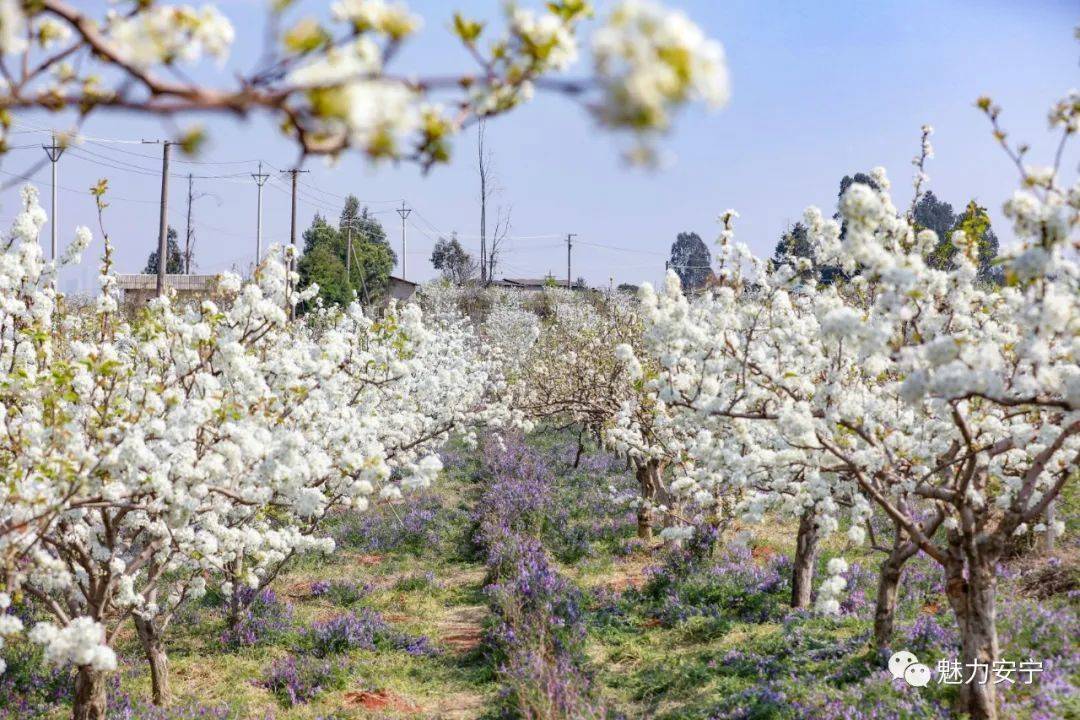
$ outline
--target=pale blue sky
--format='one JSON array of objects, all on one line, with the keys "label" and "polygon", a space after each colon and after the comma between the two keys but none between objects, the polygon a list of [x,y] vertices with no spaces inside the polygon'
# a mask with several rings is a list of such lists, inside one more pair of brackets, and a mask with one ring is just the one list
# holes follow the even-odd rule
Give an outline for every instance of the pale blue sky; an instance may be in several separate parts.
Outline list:
[{"label": "pale blue sky", "polygon": [[[583,111],[565,98],[540,94],[531,105],[489,124],[489,141],[495,152],[502,204],[512,206],[513,236],[500,275],[565,274],[565,246],[557,235],[575,232],[574,273],[594,284],[658,280],[675,234],[695,230],[710,244],[717,233],[716,216],[728,206],[739,210],[738,236],[760,254],[769,254],[781,231],[811,203],[832,211],[840,177],[883,164],[890,172],[898,202],[909,201],[911,168],[921,124],[932,123],[937,157],[928,166],[933,191],[958,207],[974,197],[991,208],[1002,238],[1009,238],[998,208],[1015,185],[1015,170],[991,139],[985,120],[972,104],[980,94],[991,94],[1005,109],[1003,121],[1016,137],[1032,141],[1032,161],[1047,160],[1053,143],[1045,128],[1049,104],[1076,85],[1080,47],[1072,37],[1080,14],[1075,2],[854,2],[674,1],[726,47],[734,89],[729,107],[711,113],[696,107],[682,115],[662,146],[675,160],[656,172],[630,169],[619,160],[620,141],[598,130]],[[427,258],[437,233],[457,230],[468,248],[477,245],[478,213],[474,134],[458,139],[453,162],[426,175],[410,165],[370,167],[356,154],[330,169],[319,159],[308,160],[299,224],[303,229],[317,209],[336,217],[341,195],[352,192],[371,203],[398,248],[401,224],[391,208],[403,198],[416,209],[409,223],[409,278],[424,279],[434,275]],[[84,191],[99,177],[108,176],[113,200],[106,219],[122,272],[140,271],[156,241],[159,151],[154,145],[87,145],[84,150],[109,158],[106,168],[72,152],[61,160],[61,187]],[[196,203],[197,270],[209,272],[248,265],[254,252],[255,186],[245,174],[238,178],[196,180],[196,190],[215,194]],[[491,0],[447,3],[430,0],[409,3],[427,21],[424,30],[402,55],[400,68],[421,73],[468,67],[445,28],[455,6],[477,17],[497,17],[501,3]],[[297,153],[265,119],[245,122],[215,116],[205,120],[213,141],[201,160],[238,161],[261,158],[277,168],[292,165]],[[234,21],[240,37],[233,59],[250,61],[261,38],[262,2],[236,0],[219,4]],[[113,138],[159,137],[165,132],[157,122],[101,113],[85,124],[85,134]],[[264,194],[264,242],[287,241],[289,204],[284,179]],[[76,223],[94,224],[93,201],[86,193],[60,190],[61,245],[66,244]],[[183,234],[187,181],[172,179],[170,221]],[[175,172],[213,175],[251,172],[253,165],[175,165]],[[32,149],[12,152],[1,160],[3,173],[22,173],[41,156]],[[65,287],[87,286],[97,271],[90,267],[67,274]],[[13,189],[0,194],[0,221],[7,225],[16,206]],[[37,127],[50,127],[57,119],[41,114],[22,117]],[[35,174],[48,205],[48,168]],[[15,145],[39,140],[29,134],[12,137]],[[1066,164],[1075,172],[1078,154],[1075,147]]]}]

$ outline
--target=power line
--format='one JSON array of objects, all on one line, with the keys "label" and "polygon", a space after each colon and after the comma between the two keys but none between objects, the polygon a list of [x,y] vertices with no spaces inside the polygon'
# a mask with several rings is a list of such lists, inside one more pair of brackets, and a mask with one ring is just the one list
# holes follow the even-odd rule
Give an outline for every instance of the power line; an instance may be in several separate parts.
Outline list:
[{"label": "power line", "polygon": [[[74,142],[87,142],[100,145],[131,145],[142,144],[142,140],[134,140],[93,136],[82,133],[67,133],[37,126],[20,119],[13,119],[13,124],[28,129],[19,131],[12,131],[8,134],[17,133],[35,133],[51,135],[55,133],[62,135]],[[263,160],[259,158],[225,161],[214,161],[194,159],[184,159],[176,158],[176,162],[201,165],[235,165],[254,164]],[[157,160],[155,156],[124,149],[114,146],[111,150],[146,159]]]},{"label": "power line", "polygon": [[[142,175],[159,176],[159,171],[95,152],[84,147],[70,147],[73,153],[85,161],[124,171]],[[191,175],[194,179],[213,180],[235,179],[245,177],[248,173],[238,172],[229,174],[207,175],[196,175],[188,173],[171,173],[174,177],[185,178]],[[87,154],[91,157],[81,157]]]},{"label": "power line", "polygon": [[629,252],[661,256],[666,256],[667,253],[656,251],[637,249],[592,242],[580,241],[580,244],[607,249],[623,252]]},{"label": "power line", "polygon": [[[107,168],[141,177],[161,177],[161,170],[143,163],[138,160],[154,161],[157,157],[125,147],[141,141],[73,133],[64,136],[72,140],[90,143],[95,147],[69,146],[73,157],[98,167]],[[271,186],[320,213],[328,215],[341,211],[340,202],[356,196],[327,190],[313,182],[296,178],[295,194],[283,187],[280,178],[267,179]],[[398,213],[404,213],[402,230],[403,236],[409,224],[428,240],[435,241],[450,234],[434,223],[420,210],[404,202]],[[558,233],[506,236],[506,253],[514,257],[527,253],[543,251],[561,247],[563,243],[551,242],[521,246],[512,244],[540,240],[554,240],[565,236]],[[214,174],[170,173],[179,178],[186,176],[201,180],[247,184],[253,173],[241,170],[236,172],[222,172]],[[239,160],[192,159],[177,158],[171,161],[200,166],[228,168],[258,163],[259,159]],[[574,242],[584,246],[600,248],[623,253],[632,253],[663,257],[666,253],[595,242],[570,239],[568,253]],[[26,128],[11,131],[11,133],[52,135],[52,131],[17,120],[16,124]],[[192,227],[201,227],[223,235],[240,238],[248,236],[193,220]],[[148,204],[161,201],[109,195],[110,200]],[[367,206],[399,202],[394,200],[356,198],[361,203]],[[0,170],[6,175],[37,183],[33,177]],[[377,210],[369,210],[367,214],[375,216],[391,213],[393,207]],[[479,235],[457,234],[458,239],[464,241],[479,239]],[[87,191],[57,185],[58,189],[89,195]],[[424,251],[403,249],[402,260],[409,254],[420,255]],[[30,149],[38,146],[27,144],[8,149]]]},{"label": "power line", "polygon": [[133,140],[102,138],[98,138],[84,135],[80,133],[68,133],[61,131],[39,127],[20,119],[12,119],[12,124],[21,127],[27,128],[27,132],[34,132],[51,135],[56,132],[70,138],[77,138],[84,141],[95,141],[104,143],[127,144],[142,144],[142,140]]},{"label": "power line", "polygon": [[[300,181],[301,185],[317,192],[342,200],[347,200],[351,195],[343,195],[326,190],[319,187],[312,182],[308,182]],[[363,204],[379,204],[396,203],[400,200],[377,200],[357,198],[358,201]]]},{"label": "power line", "polygon": [[[108,194],[107,199],[111,201],[115,200],[117,201],[159,205],[159,200],[149,200],[129,198]],[[24,180],[30,182],[39,183],[43,185],[49,185],[49,183],[38,180],[32,176],[8,171],[0,169],[0,174]],[[58,184],[56,187],[61,190],[84,195],[94,195],[91,192],[77,189]]]}]

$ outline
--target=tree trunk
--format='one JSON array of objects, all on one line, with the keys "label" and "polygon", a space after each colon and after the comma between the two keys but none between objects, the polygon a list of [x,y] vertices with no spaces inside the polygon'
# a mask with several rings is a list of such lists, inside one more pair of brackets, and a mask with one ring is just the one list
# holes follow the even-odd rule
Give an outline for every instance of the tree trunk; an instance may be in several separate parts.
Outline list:
[{"label": "tree trunk", "polygon": [[918,551],[918,546],[907,538],[902,528],[896,524],[894,531],[893,547],[881,566],[878,583],[874,620],[874,644],[876,649],[881,650],[889,648],[895,631],[895,617],[899,584],[904,564]]},{"label": "tree trunk", "polygon": [[1045,554],[1054,555],[1056,548],[1056,530],[1055,526],[1056,520],[1056,501],[1052,501],[1047,506],[1045,513],[1045,521],[1046,529],[1043,534],[1042,543],[1042,548]]},{"label": "tree trunk", "polygon": [[241,580],[242,558],[238,557],[231,565],[232,575],[229,601],[227,621],[230,629],[236,630],[239,624],[241,608],[240,596]]},{"label": "tree trunk", "polygon": [[73,720],[105,720],[107,705],[107,675],[103,672],[94,669],[88,665],[78,666],[75,684],[75,691],[73,705]]},{"label": "tree trunk", "polygon": [[166,706],[170,700],[168,661],[167,655],[164,648],[162,634],[152,619],[144,619],[138,615],[134,615],[134,621],[143,650],[150,668],[153,703],[160,707]]},{"label": "tree trunk", "polygon": [[[996,579],[994,573],[994,557],[978,548],[963,559],[953,556],[946,570],[946,592],[959,624],[961,640],[961,662],[965,668],[965,678],[972,673],[973,662],[986,666],[986,682],[980,682],[983,672],[978,672],[971,682],[960,685],[960,713],[966,712],[972,720],[997,720],[996,693],[991,670],[999,652],[996,628]],[[970,579],[964,577],[965,565]]]},{"label": "tree trunk", "polygon": [[792,607],[798,609],[809,608],[811,603],[812,584],[818,548],[819,536],[814,508],[810,507],[806,509],[800,519],[797,540],[797,544],[792,573]]},{"label": "tree trunk", "polygon": [[898,590],[904,559],[898,558],[896,549],[882,562],[878,583],[874,619],[874,643],[876,649],[881,650],[888,648],[892,640],[895,629],[895,616]]},{"label": "tree trunk", "polygon": [[578,436],[577,448],[573,464],[573,468],[577,469],[579,467],[580,461],[582,457],[584,449],[584,444],[581,436]]},{"label": "tree trunk", "polygon": [[658,501],[662,488],[660,476],[661,470],[660,461],[654,458],[637,465],[636,476],[638,481],[641,498],[641,504],[638,510],[638,521],[637,534],[640,539],[648,541],[653,538],[654,515],[653,506]]}]

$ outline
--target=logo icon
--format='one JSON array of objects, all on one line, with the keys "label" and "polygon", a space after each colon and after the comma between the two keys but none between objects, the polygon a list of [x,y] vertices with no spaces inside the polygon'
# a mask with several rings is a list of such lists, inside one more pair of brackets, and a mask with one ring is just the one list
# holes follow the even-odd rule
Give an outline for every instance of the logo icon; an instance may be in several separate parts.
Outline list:
[{"label": "logo icon", "polygon": [[931,676],[931,671],[929,667],[924,664],[918,663],[913,663],[906,668],[904,672],[904,679],[911,685],[915,687],[924,687],[929,684]]},{"label": "logo icon", "polygon": [[893,654],[887,663],[892,676],[896,679],[900,679],[904,677],[905,670],[910,666],[918,663],[918,659],[911,651],[902,650]]},{"label": "logo icon", "polygon": [[889,671],[895,679],[902,679],[910,685],[916,687],[924,687],[929,684],[931,677],[931,671],[929,667],[919,662],[917,657],[909,651],[903,650],[893,653],[888,662]]}]

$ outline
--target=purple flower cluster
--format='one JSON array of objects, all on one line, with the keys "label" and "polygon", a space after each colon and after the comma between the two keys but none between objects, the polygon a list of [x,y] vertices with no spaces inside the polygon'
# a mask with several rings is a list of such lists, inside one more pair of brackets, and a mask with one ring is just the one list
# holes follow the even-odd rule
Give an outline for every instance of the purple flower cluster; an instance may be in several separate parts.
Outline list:
[{"label": "purple flower cluster", "polygon": [[293,608],[291,604],[280,600],[272,589],[267,588],[257,592],[248,588],[242,588],[240,592],[240,605],[242,609],[236,623],[223,631],[220,638],[221,644],[228,648],[250,647],[271,644],[279,640],[293,628]]},{"label": "purple flower cluster", "polygon": [[482,445],[482,469],[490,478],[489,485],[476,504],[473,516],[479,525],[476,539],[482,548],[489,550],[508,534],[517,534],[538,537],[547,513],[553,508],[552,493],[554,477],[551,469],[539,454],[527,447],[520,436],[512,435],[500,441],[490,439]]},{"label": "purple flower cluster", "polygon": [[1022,717],[1021,710],[1026,711],[1032,720],[1055,720],[1076,713],[1076,698],[1080,696],[1080,647],[1075,640],[1080,634],[1080,614],[1076,613],[1076,593],[1067,594],[1049,600],[1024,597],[1008,597],[998,602],[998,626],[1002,657],[1011,660],[1042,660],[1044,670],[1034,676],[1032,684],[999,685],[1003,717]]},{"label": "purple flower cluster", "polygon": [[0,720],[34,719],[48,715],[48,710],[57,706],[72,695],[74,687],[74,675],[70,668],[59,668],[46,665],[40,648],[25,640],[10,640],[5,644],[3,658],[8,667],[0,675]]},{"label": "purple flower cluster", "polygon": [[[166,707],[158,707],[146,701],[133,698],[127,693],[118,692],[114,689],[109,695],[107,714],[111,720],[230,720],[236,716],[225,703],[215,706],[205,706],[194,701],[175,702]],[[268,715],[264,720],[272,720],[272,716]]]},{"label": "purple flower cluster", "polygon": [[420,554],[444,543],[449,529],[451,511],[443,507],[438,497],[430,494],[408,496],[403,507],[393,508],[379,503],[361,513],[349,511],[336,515],[331,524],[331,534],[338,546],[371,553],[387,552],[400,550]]},{"label": "purple flower cluster", "polygon": [[692,549],[676,549],[670,552],[662,565],[647,569],[647,582],[638,594],[645,603],[646,613],[667,626],[674,626],[694,617],[706,618],[721,623],[731,620],[758,622],[780,619],[787,611],[787,601],[790,596],[790,559],[780,555],[773,556],[763,564],[757,564],[746,547],[730,547],[715,561],[705,562],[701,555]]},{"label": "purple flower cluster", "polygon": [[259,684],[273,692],[284,706],[292,706],[307,702],[325,689],[343,687],[348,669],[346,661],[330,659],[356,649],[373,650],[384,644],[412,655],[431,655],[436,653],[427,637],[411,636],[394,630],[379,613],[366,607],[356,612],[351,612],[315,623],[300,634],[296,649],[298,654],[275,660]]},{"label": "purple flower cluster", "polygon": [[356,613],[348,613],[323,621],[315,623],[302,634],[300,639],[301,647],[309,654],[322,658],[357,648],[374,650],[377,636],[387,633],[389,627],[378,612],[365,608]]},{"label": "purple flower cluster", "polygon": [[943,657],[947,654],[954,654],[959,646],[959,635],[951,616],[944,613],[938,614],[920,614],[911,624],[901,627],[897,638],[894,642],[895,647],[907,649],[919,656],[936,656]]},{"label": "purple flower cluster", "polygon": [[903,681],[894,679],[887,670],[876,670],[859,681],[837,687],[830,686],[805,692],[798,692],[797,686],[790,688],[788,695],[793,718],[814,718],[820,720],[878,720],[885,718],[900,720],[925,720],[933,718],[945,719],[952,717],[948,702],[936,696],[934,686],[929,686],[922,692],[912,692],[912,688]]},{"label": "purple flower cluster", "polygon": [[[74,671],[70,668],[47,668],[38,656],[32,663],[9,667],[0,678],[0,720],[46,720],[57,717],[60,708],[71,699],[74,689]],[[175,701],[165,708],[158,707],[145,700],[134,698],[128,693],[120,691],[119,678],[113,675],[109,682],[107,716],[114,720],[229,720],[235,716],[227,704],[206,706],[189,699]],[[18,663],[26,659],[20,650]],[[25,685],[28,680],[32,682],[31,686]]]},{"label": "purple flower cluster", "polygon": [[300,652],[322,658],[356,649],[372,650],[378,647],[390,647],[402,650],[411,655],[433,655],[437,653],[426,636],[414,636],[398,631],[385,621],[381,614],[368,608],[364,608],[357,612],[351,612],[314,624],[300,635],[299,646]]},{"label": "purple flower cluster", "polygon": [[484,639],[498,668],[504,717],[558,718],[604,718],[604,710],[596,700],[584,653],[585,631],[579,593],[553,569],[539,537],[545,517],[553,506],[551,470],[539,455],[525,447],[520,438],[509,438],[503,445],[490,442],[484,447],[483,468],[491,476],[477,505],[475,541],[486,556],[491,583],[484,589],[494,618]]},{"label": "purple flower cluster", "polygon": [[335,689],[344,686],[346,668],[343,663],[306,656],[295,657],[291,655],[274,661],[267,670],[260,685],[271,691],[283,705],[289,707],[308,702],[325,689]]},{"label": "purple flower cluster", "polygon": [[855,562],[851,564],[847,572],[842,574],[847,582],[847,590],[840,602],[840,610],[843,615],[851,615],[860,616],[872,611],[874,601],[870,594],[876,582],[876,573],[867,569],[863,564]]}]

